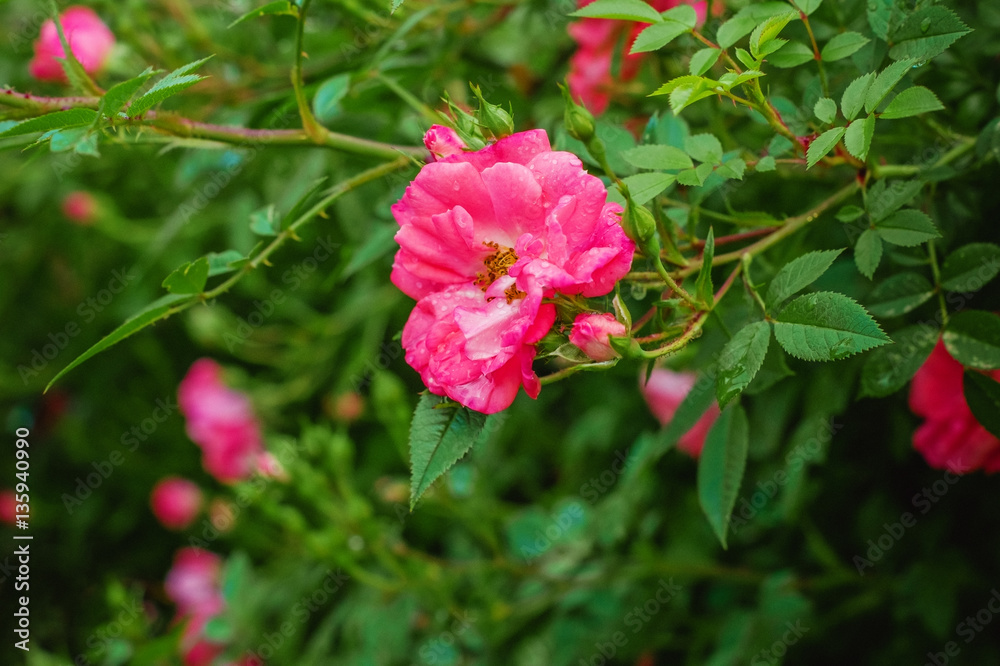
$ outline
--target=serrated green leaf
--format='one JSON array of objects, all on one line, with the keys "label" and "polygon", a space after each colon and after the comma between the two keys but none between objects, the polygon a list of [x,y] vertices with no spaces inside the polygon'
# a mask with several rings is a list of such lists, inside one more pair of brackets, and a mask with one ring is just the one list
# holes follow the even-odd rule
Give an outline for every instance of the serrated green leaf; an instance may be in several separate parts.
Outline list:
[{"label": "serrated green leaf", "polygon": [[904,209],[896,212],[884,219],[875,223],[875,227],[882,239],[893,244],[907,247],[918,245],[929,240],[940,237],[940,234],[929,216],[921,211],[914,209]]},{"label": "serrated green leaf", "polygon": [[949,291],[966,293],[978,291],[984,285],[995,278],[1000,272],[1000,246],[992,243],[971,243],[957,249],[946,258],[941,267],[940,275],[942,288]]},{"label": "serrated green leaf", "polygon": [[705,184],[706,179],[713,173],[713,166],[709,163],[703,163],[692,169],[686,169],[678,173],[676,177],[678,184],[695,187],[700,187]]},{"label": "serrated green leaf", "polygon": [[689,71],[691,75],[700,76],[709,70],[716,62],[721,54],[721,50],[716,48],[704,48],[694,53],[691,58],[689,65]]},{"label": "serrated green leaf", "polygon": [[911,202],[925,184],[920,180],[914,179],[906,181],[894,181],[880,180],[869,190],[866,203],[870,217],[876,223],[883,220],[903,206]]},{"label": "serrated green leaf", "polygon": [[748,68],[755,69],[759,68],[759,61],[754,58],[749,52],[742,48],[738,47],[735,49],[738,60]]},{"label": "serrated green leaf", "polygon": [[791,355],[804,360],[817,361],[841,360],[859,352],[886,344],[891,341],[862,306],[843,294],[831,292],[817,292],[799,297],[787,305],[781,312],[774,324],[774,332],[779,343]]},{"label": "serrated green leaf", "polygon": [[723,148],[718,138],[711,134],[705,133],[686,137],[684,144],[684,151],[692,158],[699,161],[714,164],[718,163],[721,159],[723,154]]},{"label": "serrated green leaf", "polygon": [[771,335],[770,324],[765,321],[759,321],[744,327],[731,338],[723,349],[718,360],[719,366],[716,389],[716,395],[719,405],[723,409],[749,385],[759,370],[765,358]]},{"label": "serrated green leaf", "polygon": [[711,275],[712,264],[714,256],[714,230],[710,226],[705,242],[702,259],[702,262],[696,282],[696,295],[698,299],[710,307],[714,304],[714,292]]},{"label": "serrated green leaf", "polygon": [[889,51],[890,57],[897,60],[904,59],[911,59],[923,61],[929,60],[942,53],[954,42],[971,31],[954,12],[944,6],[935,5],[924,7],[909,15],[891,35],[892,46]]},{"label": "serrated green leaf", "polygon": [[733,179],[742,180],[747,165],[743,158],[735,157],[727,160],[715,170],[716,174],[726,179]]},{"label": "serrated green leaf", "polygon": [[824,97],[819,99],[814,106],[814,114],[820,121],[826,124],[830,124],[835,120],[837,112],[837,106],[835,101],[829,98]]},{"label": "serrated green leaf", "polygon": [[934,288],[928,280],[920,274],[912,272],[902,272],[893,276],[876,286],[867,299],[867,307],[870,312],[881,317],[895,317],[908,313],[921,305],[932,297],[934,293]]},{"label": "serrated green leaf", "polygon": [[853,221],[863,216],[865,211],[860,207],[853,205],[848,205],[843,207],[836,213],[835,218],[839,221],[845,223]]},{"label": "serrated green leaf", "polygon": [[490,417],[450,402],[444,398],[429,393],[421,396],[414,414],[410,429],[409,446],[411,461],[411,482],[410,505],[411,511],[432,483],[454,465],[475,445],[484,440],[489,431],[485,427]]},{"label": "serrated green leaf", "polygon": [[227,250],[221,253],[210,253],[206,256],[209,266],[208,277],[212,277],[230,272],[237,269],[240,265],[231,265],[235,262],[241,262],[247,258],[240,252],[235,250]]},{"label": "serrated green leaf", "polygon": [[273,203],[250,214],[250,230],[256,234],[263,236],[276,236],[280,230],[280,220],[278,217],[276,207]]},{"label": "serrated green leaf", "polygon": [[192,262],[188,262],[174,270],[162,281],[162,286],[172,293],[181,295],[194,294],[200,294],[204,289],[209,274],[209,262],[206,257],[202,257]]},{"label": "serrated green leaf", "polygon": [[868,90],[865,99],[865,113],[872,113],[912,67],[916,61],[908,59],[891,64],[878,74]]},{"label": "serrated green leaf", "polygon": [[769,155],[759,159],[754,169],[758,172],[765,172],[774,171],[776,168],[776,162],[773,156]]},{"label": "serrated green leaf", "polygon": [[335,119],[341,112],[340,102],[350,90],[351,84],[351,76],[348,72],[328,78],[319,88],[313,98],[312,106],[315,117],[322,122],[328,123]]},{"label": "serrated green leaf", "polygon": [[726,49],[733,45],[744,36],[748,34],[763,21],[775,15],[788,13],[788,4],[781,2],[762,2],[745,7],[719,27],[716,36],[716,41],[721,48]]},{"label": "serrated green leaf", "polygon": [[75,127],[92,124],[98,115],[94,110],[82,108],[75,108],[51,113],[23,121],[0,133],[0,138],[43,132],[71,127]]},{"label": "serrated green leaf", "polygon": [[1000,317],[990,312],[975,310],[967,310],[951,316],[943,334],[942,339],[951,356],[968,368],[983,370],[992,370],[1000,368]]},{"label": "serrated green leaf", "polygon": [[869,279],[872,279],[881,259],[883,249],[881,240],[877,232],[871,229],[866,229],[859,237],[855,246],[855,259],[856,265],[860,273]]},{"label": "serrated green leaf", "polygon": [[759,24],[752,32],[749,42],[751,54],[756,58],[761,57],[767,53],[762,51],[762,47],[775,38],[787,25],[792,20],[799,17],[797,13],[792,11],[774,15]]},{"label": "serrated green leaf", "polygon": [[837,127],[826,131],[818,136],[809,146],[807,153],[807,169],[813,166],[830,152],[838,143],[846,131],[846,127]]},{"label": "serrated green leaf", "polygon": [[768,63],[776,67],[783,68],[790,68],[799,66],[814,59],[814,52],[810,47],[803,43],[795,41],[789,41],[778,50],[770,54],[767,59]]},{"label": "serrated green leaf", "polygon": [[138,76],[112,86],[103,96],[99,109],[100,114],[113,118],[117,115],[133,96],[156,72],[151,68],[147,68]]},{"label": "serrated green leaf", "polygon": [[816,280],[828,270],[834,261],[844,250],[826,250],[810,252],[798,257],[782,267],[770,282],[765,301],[770,308],[777,307],[787,299]]},{"label": "serrated green leaf", "polygon": [[867,44],[871,40],[857,32],[845,32],[837,35],[830,39],[821,51],[821,57],[823,61],[828,62],[836,61],[847,57],[851,55]]},{"label": "serrated green leaf", "polygon": [[863,120],[859,120],[851,122],[846,131],[844,137],[844,143],[845,147],[850,154],[862,161],[866,160],[870,147],[874,132],[875,122],[875,118],[874,114],[870,114]]},{"label": "serrated green leaf", "polygon": [[675,170],[690,168],[694,166],[692,161],[688,154],[678,148],[665,145],[642,145],[622,153],[622,157],[630,164],[640,169]]},{"label": "serrated green leaf", "polygon": [[663,20],[675,21],[685,25],[688,30],[693,29],[697,26],[698,18],[696,10],[689,4],[682,3],[661,13]]},{"label": "serrated green leaf", "polygon": [[798,8],[801,11],[807,15],[811,15],[822,4],[822,0],[793,0],[792,4]]},{"label": "serrated green leaf", "polygon": [[939,332],[934,328],[926,326],[911,326],[896,332],[892,336],[894,344],[875,349],[866,361],[862,369],[860,397],[885,397],[904,387],[924,363],[936,344]]},{"label": "serrated green leaf", "polygon": [[191,74],[212,57],[209,57],[189,63],[171,72],[157,82],[145,93],[129,106],[128,113],[130,117],[140,116],[154,106],[173,95],[193,85],[204,78],[203,76]]},{"label": "serrated green leaf", "polygon": [[675,175],[662,173],[640,173],[623,179],[629,190],[630,195],[634,203],[641,206],[651,200],[668,187],[677,179]]},{"label": "serrated green leaf", "polygon": [[49,390],[59,379],[88,359],[150,325],[182,309],[195,300],[195,296],[175,294],[168,294],[157,300],[129,319],[79,356],[63,369],[47,384],[45,391]]},{"label": "serrated green leaf", "polygon": [[888,105],[879,116],[884,119],[893,119],[907,117],[942,110],[944,106],[932,91],[922,86],[914,86],[899,93]]},{"label": "serrated green leaf", "polygon": [[900,5],[894,0],[868,0],[867,7],[867,18],[874,35],[883,41],[888,41],[889,34],[895,31],[900,23],[905,17],[904,5]]},{"label": "serrated green leaf", "polygon": [[275,0],[244,14],[229,24],[226,28],[231,28],[245,21],[265,15],[286,15],[298,17],[298,7],[288,0]]},{"label": "serrated green leaf", "polygon": [[865,101],[872,86],[876,78],[876,74],[874,72],[862,76],[854,80],[849,84],[842,97],[841,104],[841,110],[844,116],[847,120],[852,121],[864,106]]},{"label": "serrated green leaf", "polygon": [[723,548],[727,548],[727,530],[745,470],[749,446],[749,428],[745,412],[738,404],[721,414],[707,435],[704,447],[699,458],[697,483],[699,502],[711,526]]},{"label": "serrated green leaf", "polygon": [[691,30],[691,28],[679,22],[671,20],[665,20],[662,22],[653,24],[643,30],[636,38],[630,52],[632,54],[654,51],[662,48],[681,35]]},{"label": "serrated green leaf", "polygon": [[992,434],[1000,438],[1000,383],[988,376],[972,370],[966,370],[963,375],[963,393],[970,410],[978,422]]},{"label": "serrated green leaf", "polygon": [[729,91],[734,87],[765,75],[761,70],[747,70],[741,73],[729,72],[719,77],[718,82],[724,90]]},{"label": "serrated green leaf", "polygon": [[660,13],[641,0],[597,0],[568,15],[575,17],[604,18],[610,19],[629,20],[645,23],[658,23],[662,21]]}]

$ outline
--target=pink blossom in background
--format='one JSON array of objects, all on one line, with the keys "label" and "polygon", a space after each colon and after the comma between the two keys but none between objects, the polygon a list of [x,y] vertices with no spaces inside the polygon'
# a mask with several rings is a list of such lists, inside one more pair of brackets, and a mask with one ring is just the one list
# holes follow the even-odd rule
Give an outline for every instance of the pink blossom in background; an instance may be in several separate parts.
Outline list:
[{"label": "pink blossom in background", "polygon": [[63,213],[68,220],[81,225],[90,225],[96,220],[98,212],[98,204],[95,198],[89,192],[77,190],[70,193],[63,199],[61,207]]},{"label": "pink blossom in background", "polygon": [[[645,373],[640,378],[640,385],[644,396],[655,417],[665,426],[670,423],[677,409],[694,386],[697,376],[694,372],[678,372],[665,368],[654,368],[648,383],[644,383]],[[717,403],[713,402],[711,406],[692,428],[679,439],[677,448],[696,458],[700,455],[708,433],[720,413]]]},{"label": "pink blossom in background", "polygon": [[[557,293],[595,296],[607,294],[630,267],[635,245],[625,235],[619,223],[620,206],[607,202],[604,183],[583,171],[581,160],[571,153],[552,151],[545,131],[535,130],[514,134],[475,152],[452,152],[425,166],[391,210],[400,226],[395,238],[400,246],[393,265],[392,282],[418,302],[404,329],[402,340],[407,362],[418,371],[431,392],[447,396],[477,411],[492,413],[509,407],[521,386],[534,398],[540,387],[531,366],[535,345],[554,323],[555,308],[541,301]],[[462,145],[452,129],[433,126],[433,145]]]},{"label": "pink blossom in background", "polygon": [[626,327],[609,313],[585,313],[578,315],[575,319],[569,337],[569,341],[580,349],[591,359],[595,361],[608,361],[618,356],[617,352],[612,348],[609,342],[609,336],[622,337],[626,335]]},{"label": "pink blossom in background", "polygon": [[229,483],[249,478],[258,470],[260,457],[264,452],[259,424],[254,415],[249,399],[243,394],[226,387],[221,380],[222,368],[211,359],[200,359],[193,364],[179,386],[178,401],[180,409],[187,419],[186,426],[188,436],[203,450],[203,465],[207,471],[222,482]]},{"label": "pink blossom in background", "polygon": [[[989,472],[1000,471],[1000,441],[978,423],[968,406],[963,393],[963,366],[949,354],[943,343],[939,340],[928,358],[914,376],[910,387],[909,402],[912,411],[926,420],[913,434],[913,444],[932,468],[945,469],[960,474],[979,469]],[[995,379],[1000,380],[1000,369],[988,373]]]},{"label": "pink blossom in background", "polygon": [[162,524],[169,529],[180,530],[189,526],[200,512],[203,501],[202,490],[194,483],[186,479],[175,477],[167,477],[158,482],[152,490],[150,500],[153,513]]},{"label": "pink blossom in background", "polygon": [[[570,68],[567,80],[571,94],[593,113],[599,115],[606,110],[617,84],[632,80],[637,76],[642,61],[647,54],[630,54],[631,47],[639,33],[649,25],[627,21],[585,18],[571,23],[568,29],[570,35],[579,45],[570,60]],[[660,13],[682,4],[691,4],[696,11],[699,26],[704,22],[706,15],[706,4],[704,0],[684,3],[680,0],[652,0],[649,4]],[[612,65],[618,48],[623,48],[620,71],[617,77],[613,76]],[[594,0],[579,0],[578,5],[582,8]],[[624,35],[624,45],[620,45]]]},{"label": "pink blossom in background", "polygon": [[[65,10],[59,17],[66,38],[72,52],[87,73],[93,75],[102,69],[115,43],[114,35],[93,10],[80,6],[74,6]],[[29,70],[33,77],[41,81],[66,82],[65,75],[60,64],[56,59],[66,56],[59,38],[55,22],[50,19],[43,23],[39,36],[34,45],[34,56],[29,65]]]},{"label": "pink blossom in background", "polygon": [[17,504],[14,491],[9,489],[4,489],[0,491],[0,521],[11,525],[15,525],[17,519],[16,504]]},{"label": "pink blossom in background", "polygon": [[177,607],[176,620],[185,624],[180,643],[180,647],[186,666],[208,666],[226,647],[210,641],[204,636],[204,628],[208,621],[221,613],[226,606],[221,593],[221,575],[222,561],[219,556],[199,548],[189,547],[180,549],[176,554],[173,565],[167,575],[164,586],[166,593]]}]

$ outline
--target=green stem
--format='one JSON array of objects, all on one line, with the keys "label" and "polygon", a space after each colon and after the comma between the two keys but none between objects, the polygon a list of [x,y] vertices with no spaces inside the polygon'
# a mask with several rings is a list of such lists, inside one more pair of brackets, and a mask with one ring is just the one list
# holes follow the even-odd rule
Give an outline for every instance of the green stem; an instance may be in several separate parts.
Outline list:
[{"label": "green stem", "polygon": [[800,11],[800,17],[804,24],[810,39],[811,45],[814,52],[814,58],[817,64],[820,78],[821,85],[824,97],[830,97],[829,87],[820,52],[809,21],[808,15]]},{"label": "green stem", "polygon": [[676,282],[665,269],[659,256],[652,257],[657,272],[670,289],[679,296],[695,310],[700,310],[703,306]]},{"label": "green stem", "polygon": [[972,137],[962,137],[958,140],[958,144],[945,153],[929,167],[918,165],[881,165],[875,164],[871,165],[872,177],[876,179],[893,178],[903,178],[918,175],[924,170],[936,168],[950,163],[971,150],[976,145],[976,139]]},{"label": "green stem", "polygon": [[940,271],[935,244],[931,239],[928,243],[928,250],[930,262],[935,288],[937,292],[940,310],[942,317],[942,327],[946,327],[948,323],[948,313],[944,296],[944,291],[941,286],[941,280]]},{"label": "green stem", "polygon": [[319,123],[313,115],[305,95],[302,72],[304,29],[306,16],[311,0],[303,0],[299,8],[295,47],[296,51],[292,75],[292,83],[299,112],[305,132],[316,144],[324,144],[324,135],[328,130]]}]

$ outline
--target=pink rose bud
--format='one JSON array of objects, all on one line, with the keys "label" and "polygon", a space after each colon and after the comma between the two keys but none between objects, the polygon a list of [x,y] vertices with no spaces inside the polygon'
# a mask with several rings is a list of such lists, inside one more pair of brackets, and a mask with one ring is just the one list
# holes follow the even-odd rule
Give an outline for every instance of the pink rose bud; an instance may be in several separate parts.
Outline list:
[{"label": "pink rose bud", "polygon": [[154,515],[167,529],[180,530],[189,526],[196,517],[201,509],[203,499],[202,492],[197,485],[186,479],[175,477],[168,477],[160,481],[155,485],[151,494],[151,504]]},{"label": "pink rose bud", "polygon": [[600,314],[580,314],[575,318],[572,330],[569,336],[569,341],[580,349],[591,359],[595,361],[608,361],[618,357],[618,353],[612,348],[609,342],[609,336],[622,337],[626,335],[626,327],[612,315],[607,313]]},{"label": "pink rose bud", "polygon": [[91,225],[96,220],[98,213],[98,204],[95,198],[89,192],[83,191],[73,191],[64,198],[62,204],[62,211],[66,218],[75,223],[82,225]]},{"label": "pink rose bud", "polygon": [[426,133],[424,137],[424,142],[425,146],[431,153],[434,160],[440,159],[455,154],[461,153],[465,145],[453,129],[439,125],[433,125]]},{"label": "pink rose bud", "polygon": [[[644,383],[645,375],[640,376],[640,386],[644,396],[655,417],[665,426],[671,422],[677,409],[694,386],[697,375],[691,372],[677,372],[664,368],[655,368],[652,373],[648,383]],[[677,445],[678,449],[696,458],[700,455],[708,433],[720,413],[717,403],[713,402],[711,406],[689,431],[680,438]]]},{"label": "pink rose bud", "polygon": [[0,521],[13,526],[16,522],[16,501],[14,491],[8,489],[0,490]]},{"label": "pink rose bud", "polygon": [[[102,69],[115,43],[114,35],[92,9],[80,6],[72,6],[62,13],[59,18],[66,38],[72,52],[87,73],[93,75]],[[50,19],[43,23],[39,36],[34,45],[34,57],[29,65],[30,72],[37,80],[44,81],[66,82],[66,78],[61,65],[56,59],[66,57],[54,22]]]},{"label": "pink rose bud", "polygon": [[337,421],[350,424],[360,418],[363,414],[365,405],[363,397],[356,392],[351,391],[340,394],[328,400],[327,407],[328,414]]}]

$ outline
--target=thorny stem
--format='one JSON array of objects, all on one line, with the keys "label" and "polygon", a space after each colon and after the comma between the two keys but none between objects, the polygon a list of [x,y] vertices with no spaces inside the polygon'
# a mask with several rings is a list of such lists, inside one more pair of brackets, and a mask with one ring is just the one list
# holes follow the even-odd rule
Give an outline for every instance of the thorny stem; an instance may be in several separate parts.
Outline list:
[{"label": "thorny stem", "polygon": [[800,17],[808,33],[814,54],[814,58],[817,64],[820,78],[821,85],[824,97],[830,97],[828,82],[820,52],[809,21],[808,15],[800,10]]},{"label": "thorny stem", "polygon": [[302,0],[297,19],[296,45],[295,62],[292,73],[292,82],[300,116],[306,133],[316,144],[323,144],[326,130],[316,119],[311,110],[304,91],[304,85],[302,73],[302,63],[304,55],[303,47],[305,19],[311,0]]}]

